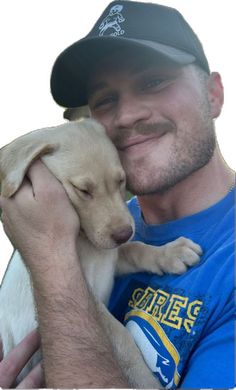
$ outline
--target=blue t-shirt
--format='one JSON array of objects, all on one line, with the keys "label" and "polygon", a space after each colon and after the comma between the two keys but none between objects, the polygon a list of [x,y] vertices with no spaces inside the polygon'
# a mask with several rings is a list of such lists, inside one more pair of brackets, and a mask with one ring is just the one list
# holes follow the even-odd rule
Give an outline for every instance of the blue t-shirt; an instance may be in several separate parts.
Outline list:
[{"label": "blue t-shirt", "polygon": [[226,197],[211,207],[199,213],[174,221],[160,225],[146,225],[142,217],[140,208],[136,196],[127,204],[135,220],[136,230],[134,239],[152,245],[163,245],[181,236],[191,239],[202,247],[204,253],[199,263],[180,276],[172,275],[159,276],[154,274],[142,273],[131,274],[117,278],[111,298],[109,308],[116,318],[123,322],[132,334],[141,350],[148,366],[166,388],[231,388],[235,386],[234,373],[234,198],[235,192],[233,189]]}]

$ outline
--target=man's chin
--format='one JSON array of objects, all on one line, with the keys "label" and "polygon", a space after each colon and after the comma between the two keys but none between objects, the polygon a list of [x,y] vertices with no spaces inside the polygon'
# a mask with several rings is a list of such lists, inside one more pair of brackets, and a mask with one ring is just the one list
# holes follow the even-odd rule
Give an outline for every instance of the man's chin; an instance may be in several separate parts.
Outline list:
[{"label": "man's chin", "polygon": [[155,194],[164,194],[171,188],[164,185],[162,185],[154,181],[149,181],[145,178],[144,180],[140,180],[140,178],[133,178],[132,176],[132,180],[127,177],[127,190],[131,193],[138,196],[152,195]]},{"label": "man's chin", "polygon": [[140,185],[134,184],[136,185],[131,185],[127,186],[127,190],[134,195],[139,196],[164,195],[168,193],[173,187],[173,186],[149,186],[150,187],[146,186]]},{"label": "man's chin", "polygon": [[[166,170],[162,167],[163,168],[157,169],[157,168],[145,171],[137,170],[130,171],[126,170],[127,185],[127,189],[133,194],[138,196],[157,195],[163,195],[168,193],[174,187],[188,176],[190,172],[182,172],[181,171],[182,175],[174,169]],[[150,173],[151,172],[155,172],[155,175]]]}]

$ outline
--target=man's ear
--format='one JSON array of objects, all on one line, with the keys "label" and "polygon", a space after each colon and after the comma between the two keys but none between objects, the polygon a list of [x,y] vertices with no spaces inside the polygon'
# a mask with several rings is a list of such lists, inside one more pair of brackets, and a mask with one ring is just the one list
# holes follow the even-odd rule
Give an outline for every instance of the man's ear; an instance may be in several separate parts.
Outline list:
[{"label": "man's ear", "polygon": [[58,145],[53,145],[44,141],[35,140],[35,142],[32,142],[32,138],[26,135],[17,139],[4,147],[0,151],[0,179],[1,195],[5,197],[11,197],[19,188],[26,174],[28,169],[32,163],[34,161],[44,154],[50,153],[56,149]]},{"label": "man's ear", "polygon": [[209,101],[211,109],[212,119],[216,118],[220,115],[221,111],[224,101],[224,89],[222,83],[220,74],[216,72],[212,72],[209,77],[208,82],[208,91]]}]

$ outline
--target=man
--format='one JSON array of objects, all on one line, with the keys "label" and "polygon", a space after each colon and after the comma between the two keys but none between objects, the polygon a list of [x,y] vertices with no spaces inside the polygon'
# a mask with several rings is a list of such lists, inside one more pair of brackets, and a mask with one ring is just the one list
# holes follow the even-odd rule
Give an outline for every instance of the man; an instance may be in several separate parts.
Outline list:
[{"label": "man", "polygon": [[[144,273],[118,278],[110,302],[110,311],[125,324],[137,343],[150,369],[166,388],[226,388],[234,386],[233,323],[234,304],[233,299],[233,198],[234,174],[223,160],[215,138],[214,121],[220,113],[223,102],[223,90],[219,73],[210,73],[208,63],[199,40],[186,22],[176,10],[153,4],[116,0],[107,7],[88,36],[65,50],[55,62],[51,82],[52,93],[57,103],[66,107],[76,107],[88,103],[93,116],[103,123],[109,136],[117,147],[127,175],[128,188],[136,195],[128,204],[136,223],[136,239],[154,245],[161,245],[183,235],[202,245],[204,253],[200,263],[181,276],[166,275],[161,277]],[[79,222],[61,186],[40,162],[36,162],[29,171],[29,182],[24,182],[19,192],[11,200],[1,199],[5,229],[12,241],[22,254],[31,271],[38,310],[46,386],[53,387],[130,387],[117,363],[110,344],[100,323],[96,307],[83,278],[74,244],[79,230]],[[20,368],[38,346],[36,335],[31,333],[0,365],[0,385],[9,388]],[[40,367],[36,368],[22,383],[21,387],[40,387]]]}]

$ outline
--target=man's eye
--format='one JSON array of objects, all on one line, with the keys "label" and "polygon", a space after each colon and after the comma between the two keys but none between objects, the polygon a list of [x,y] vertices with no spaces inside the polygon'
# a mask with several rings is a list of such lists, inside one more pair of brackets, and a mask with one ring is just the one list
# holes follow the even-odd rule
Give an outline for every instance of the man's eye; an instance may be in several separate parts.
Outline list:
[{"label": "man's eye", "polygon": [[142,89],[145,90],[152,89],[156,90],[160,90],[166,86],[168,85],[169,81],[170,80],[157,78],[151,78],[153,79],[146,80],[143,85]]},{"label": "man's eye", "polygon": [[115,103],[116,99],[116,97],[112,95],[110,95],[103,98],[97,99],[92,103],[93,108],[95,109],[104,108]]},{"label": "man's eye", "polygon": [[157,86],[159,86],[163,80],[159,79],[153,79],[148,81],[145,83],[145,85],[146,87],[151,88]]}]

